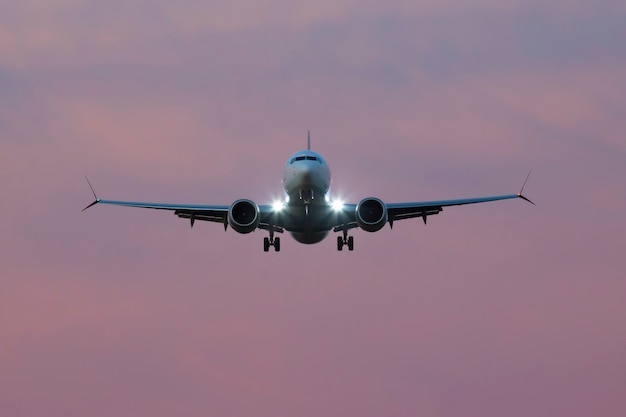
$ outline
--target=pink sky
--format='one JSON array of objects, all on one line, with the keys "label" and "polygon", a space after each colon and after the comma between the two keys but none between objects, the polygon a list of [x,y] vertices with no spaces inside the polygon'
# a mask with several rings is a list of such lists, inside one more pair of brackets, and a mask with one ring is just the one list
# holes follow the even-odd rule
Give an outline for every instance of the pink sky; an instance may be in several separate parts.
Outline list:
[{"label": "pink sky", "polygon": [[[0,382],[0,416],[383,416],[626,416],[626,290],[625,271],[626,85],[626,8],[621,1],[416,1],[321,1],[309,6],[283,0],[202,2],[33,0],[0,4]],[[525,192],[538,206],[515,201],[447,209],[424,226],[420,220],[408,220],[374,234],[355,231],[356,251],[337,253],[333,236],[318,245],[304,246],[285,235],[280,253],[262,253],[262,231],[244,236],[212,224],[190,225],[168,213],[105,206],[79,212],[92,198],[82,175],[88,174],[101,198],[226,205],[243,196],[264,204],[281,195],[280,174],[285,158],[306,144],[306,130],[312,129],[313,145],[331,164],[334,192],[355,202],[368,195],[399,202],[517,192],[529,168],[534,170]]]}]

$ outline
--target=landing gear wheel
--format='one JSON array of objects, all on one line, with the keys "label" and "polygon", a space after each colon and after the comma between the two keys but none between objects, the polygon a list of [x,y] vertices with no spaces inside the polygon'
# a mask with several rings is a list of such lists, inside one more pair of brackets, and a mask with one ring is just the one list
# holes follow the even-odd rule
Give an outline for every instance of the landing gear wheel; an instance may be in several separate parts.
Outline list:
[{"label": "landing gear wheel", "polygon": [[265,237],[264,240],[264,252],[268,252],[269,251],[270,243],[269,238]]},{"label": "landing gear wheel", "polygon": [[337,239],[337,249],[338,251],[342,251],[344,243],[343,238],[340,236],[338,236]]},{"label": "landing gear wheel", "polygon": [[274,240],[273,247],[274,245],[275,252],[279,252],[280,250],[280,238],[278,237],[277,236]]},{"label": "landing gear wheel", "polygon": [[348,239],[347,243],[349,252],[350,251],[353,251],[354,247],[354,240],[353,236],[350,236]]}]

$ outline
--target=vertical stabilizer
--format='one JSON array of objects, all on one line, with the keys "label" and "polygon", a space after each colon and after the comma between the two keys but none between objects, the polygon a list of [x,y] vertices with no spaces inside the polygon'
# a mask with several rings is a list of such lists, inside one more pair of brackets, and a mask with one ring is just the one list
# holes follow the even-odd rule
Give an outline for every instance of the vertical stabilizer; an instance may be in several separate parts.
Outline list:
[{"label": "vertical stabilizer", "polygon": [[307,149],[310,150],[311,150],[310,139],[310,131],[308,131],[307,134]]}]

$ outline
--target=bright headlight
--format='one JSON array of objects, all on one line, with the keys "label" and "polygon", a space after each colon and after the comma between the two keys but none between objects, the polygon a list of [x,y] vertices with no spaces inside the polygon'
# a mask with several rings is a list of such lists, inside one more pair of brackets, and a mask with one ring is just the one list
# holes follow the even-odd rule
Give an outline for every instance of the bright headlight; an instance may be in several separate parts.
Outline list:
[{"label": "bright headlight", "polygon": [[342,211],[344,207],[344,203],[340,200],[335,200],[331,202],[331,206],[334,212],[335,211]]},{"label": "bright headlight", "polygon": [[282,201],[276,201],[272,204],[272,208],[274,212],[278,212],[284,209],[285,203]]}]

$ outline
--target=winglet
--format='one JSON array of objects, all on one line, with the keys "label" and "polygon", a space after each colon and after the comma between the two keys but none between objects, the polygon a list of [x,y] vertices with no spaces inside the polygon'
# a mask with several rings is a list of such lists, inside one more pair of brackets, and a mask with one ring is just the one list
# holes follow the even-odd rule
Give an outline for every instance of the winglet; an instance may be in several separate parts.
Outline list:
[{"label": "winglet", "polygon": [[530,176],[532,172],[532,170],[530,170],[520,190],[518,194],[517,194],[519,198],[521,198],[526,201],[534,205],[537,205],[529,199],[527,198],[523,195],[523,191]]},{"label": "winglet", "polygon": [[307,134],[307,150],[311,150],[310,135],[310,131],[308,131]]},{"label": "winglet", "polygon": [[85,178],[89,186],[94,197],[95,201],[90,204],[83,209],[82,211],[84,211],[96,204],[100,202],[100,200],[97,196],[89,180],[85,174]]}]

